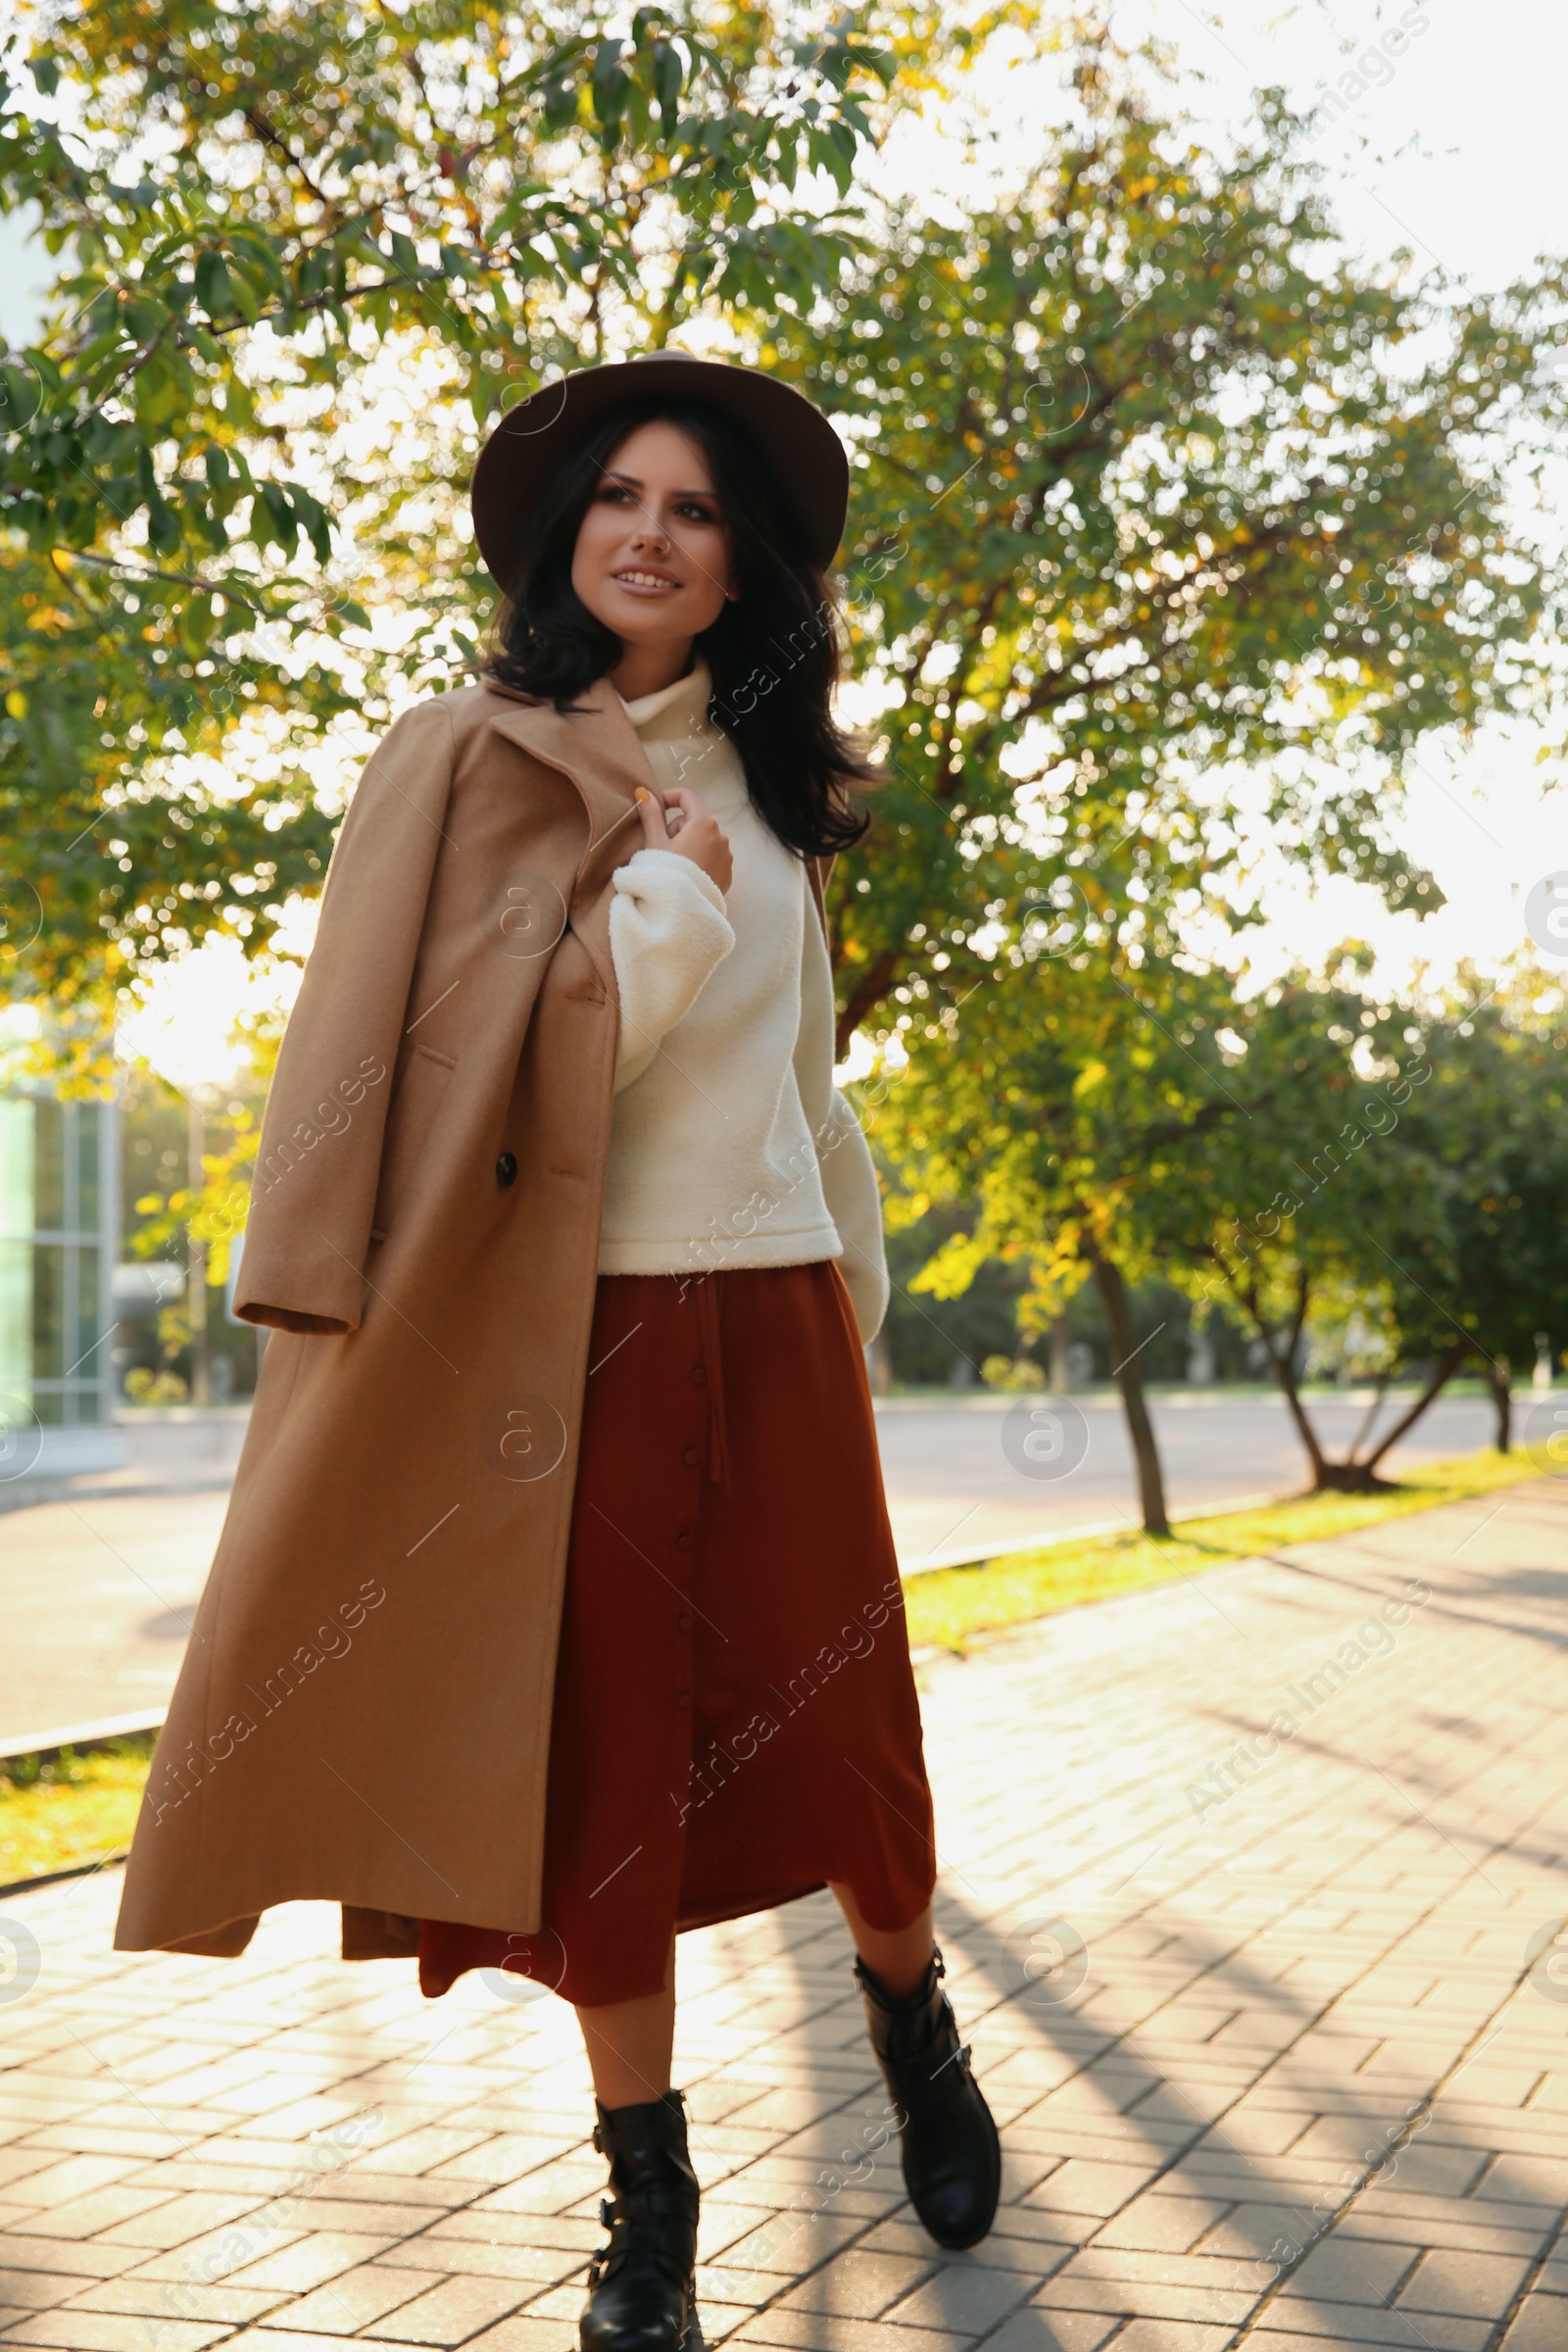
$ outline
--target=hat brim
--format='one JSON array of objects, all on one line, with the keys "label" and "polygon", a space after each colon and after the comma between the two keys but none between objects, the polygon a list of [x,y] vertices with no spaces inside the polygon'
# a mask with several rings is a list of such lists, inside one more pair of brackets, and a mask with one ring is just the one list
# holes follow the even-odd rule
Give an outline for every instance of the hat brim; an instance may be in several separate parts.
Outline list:
[{"label": "hat brim", "polygon": [[624,403],[653,398],[700,403],[720,413],[750,435],[770,462],[781,491],[794,510],[807,551],[823,570],[831,564],[842,538],[848,510],[849,466],[844,448],[826,417],[810,401],[775,377],[742,367],[662,352],[571,373],[543,387],[507,413],[491,433],[477,461],[470,493],[475,539],[489,572],[506,595],[515,588],[531,514],[562,461],[606,415]]}]

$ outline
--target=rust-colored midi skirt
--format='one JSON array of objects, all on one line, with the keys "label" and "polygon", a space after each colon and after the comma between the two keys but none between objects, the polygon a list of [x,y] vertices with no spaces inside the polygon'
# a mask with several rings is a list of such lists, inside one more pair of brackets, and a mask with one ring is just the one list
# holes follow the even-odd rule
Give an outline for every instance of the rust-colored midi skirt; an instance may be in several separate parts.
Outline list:
[{"label": "rust-colored midi skirt", "polygon": [[466,1968],[507,1967],[589,2007],[655,1992],[664,1982],[670,1934],[794,1900],[831,1882],[846,1884],[871,1926],[896,1931],[919,1915],[935,1886],[931,1806],[894,1547],[886,1514],[868,1386],[850,1296],[833,1262],[709,1273],[599,1279],[556,1682],[549,1768],[541,1931],[531,1937],[432,1919],[421,1922],[418,1980],[425,1994],[440,1995]]}]

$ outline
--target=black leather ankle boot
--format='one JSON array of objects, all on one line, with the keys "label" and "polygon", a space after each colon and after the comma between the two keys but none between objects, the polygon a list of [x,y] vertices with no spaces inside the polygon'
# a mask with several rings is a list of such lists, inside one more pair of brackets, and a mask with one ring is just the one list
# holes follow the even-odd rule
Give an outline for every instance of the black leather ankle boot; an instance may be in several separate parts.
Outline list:
[{"label": "black leather ankle boot", "polygon": [[579,2323],[581,2352],[681,2352],[695,2319],[695,2256],[699,2211],[699,2185],[689,2158],[683,2094],[673,2089],[655,2101],[608,2109],[598,2102],[594,2146],[610,2158],[610,2184],[614,2196],[601,2200],[600,2223],[610,2231],[610,2242],[593,2257],[589,2273],[590,2293]]},{"label": "black leather ankle boot", "polygon": [[939,1982],[946,1970],[936,1947],[923,1982],[910,1995],[893,1996],[860,1958],[854,1969],[864,2000],[870,2041],[901,2124],[903,2171],[909,2196],[922,2226],[941,2246],[956,2250],[976,2245],[991,2230],[1000,2198],[1001,2155],[998,2129],[970,2069],[968,2046],[960,2044],[953,2007]]}]

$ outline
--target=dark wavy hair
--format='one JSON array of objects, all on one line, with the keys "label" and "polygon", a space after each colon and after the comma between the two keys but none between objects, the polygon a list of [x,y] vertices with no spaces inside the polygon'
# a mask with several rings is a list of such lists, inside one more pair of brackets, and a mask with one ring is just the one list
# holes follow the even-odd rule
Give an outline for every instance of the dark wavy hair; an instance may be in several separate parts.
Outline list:
[{"label": "dark wavy hair", "polygon": [[578,528],[611,458],[630,433],[648,421],[668,420],[704,451],[734,548],[741,594],[695,642],[713,681],[709,714],[733,741],[741,759],[752,803],[778,840],[798,855],[831,855],[859,841],[870,820],[846,806],[849,783],[875,784],[877,773],[834,720],[829,702],[841,668],[836,605],[821,568],[812,562],[774,472],[750,435],[702,404],[652,398],[614,409],[567,455],[531,519],[518,576],[499,616],[484,672],[499,683],[567,708],[621,658],[621,640],[586,609],[570,583]]}]

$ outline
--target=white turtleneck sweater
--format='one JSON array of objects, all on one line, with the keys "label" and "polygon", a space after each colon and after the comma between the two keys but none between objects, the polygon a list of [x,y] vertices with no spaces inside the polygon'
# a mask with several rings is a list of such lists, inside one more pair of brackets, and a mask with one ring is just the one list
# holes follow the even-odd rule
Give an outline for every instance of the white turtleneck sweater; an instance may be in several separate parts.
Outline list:
[{"label": "white turtleneck sweater", "polygon": [[621,1007],[614,1107],[598,1263],[601,1274],[696,1272],[839,1259],[864,1343],[879,1330],[889,1298],[879,1193],[870,1153],[854,1112],[832,1084],[834,1014],[830,963],[802,860],[782,846],[751,805],[740,758],[725,733],[707,717],[710,676],[703,662],[664,691],[624,705],[662,793],[683,784],[700,794],[727,835],[734,859],[726,895],[687,857],[645,847],[615,873],[609,930]]}]

